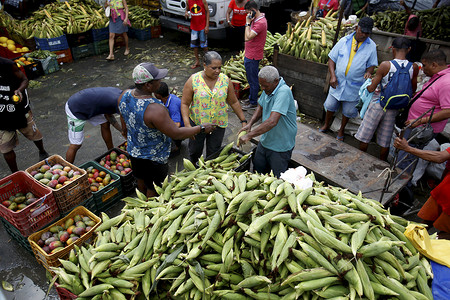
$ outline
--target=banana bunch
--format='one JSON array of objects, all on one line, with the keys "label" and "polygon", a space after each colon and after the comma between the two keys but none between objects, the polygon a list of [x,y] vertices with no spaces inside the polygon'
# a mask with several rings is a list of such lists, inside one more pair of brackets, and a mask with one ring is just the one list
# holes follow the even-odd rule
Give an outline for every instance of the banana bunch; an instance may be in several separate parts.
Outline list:
[{"label": "banana bunch", "polygon": [[159,18],[155,18],[150,15],[150,11],[146,9],[142,8],[138,6],[129,6],[129,19],[133,28],[140,29],[144,29],[149,27],[161,25],[160,24]]},{"label": "banana bunch", "polygon": [[158,196],[148,199],[138,191],[138,198],[123,198],[126,204],[120,215],[110,218],[103,213],[103,222],[96,230],[98,235],[94,245],[75,249],[66,260],[61,260],[62,267],[53,269],[61,285],[74,293],[81,299],[124,299],[141,294],[147,299],[173,298],[180,299],[321,299],[383,299],[387,298],[412,299],[432,299],[429,279],[433,276],[429,262],[419,254],[403,233],[408,223],[405,219],[392,215],[377,202],[335,187],[316,182],[312,174],[308,175],[314,182],[314,186],[303,190],[296,189],[289,183],[270,175],[235,172],[225,168],[232,144],[228,144],[214,162],[199,159],[199,168],[195,168],[190,161],[184,160],[184,170],[176,173],[164,181],[161,187],[156,186]]},{"label": "banana bunch", "polygon": [[336,13],[334,13],[330,10],[326,17],[325,17],[313,22],[311,17],[301,22],[297,22],[293,28],[289,22],[286,34],[278,41],[280,48],[280,53],[295,56],[296,58],[300,58],[322,63],[326,63],[328,59],[328,54],[332,47],[332,42],[337,24],[337,20],[335,18]]},{"label": "banana bunch", "polygon": [[[450,28],[447,26],[440,26],[440,24],[449,24],[450,20],[450,6],[441,6],[443,7],[414,12],[419,17],[423,31],[421,37],[438,40],[447,41],[450,39]],[[391,32],[400,34],[404,33],[405,26],[408,19],[408,14],[404,11],[386,11],[384,12],[379,12],[373,16],[375,26],[379,29],[383,31]]]}]

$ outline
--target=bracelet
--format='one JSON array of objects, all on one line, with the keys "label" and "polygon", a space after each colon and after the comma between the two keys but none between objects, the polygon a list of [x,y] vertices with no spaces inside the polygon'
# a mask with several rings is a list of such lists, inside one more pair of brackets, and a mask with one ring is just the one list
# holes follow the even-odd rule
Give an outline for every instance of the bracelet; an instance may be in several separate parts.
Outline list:
[{"label": "bracelet", "polygon": [[241,125],[243,123],[247,123],[249,122],[245,119],[240,121]]},{"label": "bracelet", "polygon": [[248,27],[252,25],[251,24],[247,24],[244,26]]}]

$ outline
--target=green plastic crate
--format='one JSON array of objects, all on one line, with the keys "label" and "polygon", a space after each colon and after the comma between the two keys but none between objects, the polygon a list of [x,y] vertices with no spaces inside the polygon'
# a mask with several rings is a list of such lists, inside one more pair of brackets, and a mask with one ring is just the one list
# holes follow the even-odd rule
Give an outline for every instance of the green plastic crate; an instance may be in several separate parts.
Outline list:
[{"label": "green plastic crate", "polygon": [[[120,176],[110,171],[103,167],[95,161],[88,161],[79,167],[85,170],[91,166],[100,171],[103,171],[110,175],[114,182],[109,183],[106,187],[96,192],[92,192],[92,196],[96,206],[96,212],[99,213],[106,210],[116,203],[117,201],[121,199],[123,195],[122,191],[122,187],[121,183]],[[88,209],[92,211],[89,207]]]},{"label": "green plastic crate", "polygon": [[95,55],[94,47],[93,43],[89,43],[89,44],[79,46],[71,48],[72,56],[74,60],[79,60],[79,59]]},{"label": "green plastic crate", "polygon": [[20,231],[7,221],[4,218],[0,217],[0,220],[8,234],[12,237],[25,249],[32,254],[33,254],[33,252],[30,244],[28,241],[27,237],[24,237],[20,232]]},{"label": "green plastic crate", "polygon": [[107,53],[109,50],[109,40],[103,40],[101,41],[97,41],[93,43],[94,45],[94,50],[96,55],[101,55],[99,54]]}]

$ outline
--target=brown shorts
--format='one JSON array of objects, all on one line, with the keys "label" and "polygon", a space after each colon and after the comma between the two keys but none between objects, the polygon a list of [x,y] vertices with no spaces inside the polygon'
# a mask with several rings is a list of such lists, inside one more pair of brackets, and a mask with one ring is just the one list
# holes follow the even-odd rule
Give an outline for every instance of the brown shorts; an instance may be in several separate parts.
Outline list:
[{"label": "brown shorts", "polygon": [[422,207],[418,214],[419,217],[424,220],[433,222],[433,226],[437,229],[445,232],[450,233],[450,216],[443,212],[442,209],[435,199],[430,196],[426,203]]},{"label": "brown shorts", "polygon": [[36,124],[33,118],[31,110],[26,114],[27,122],[27,127],[19,129],[15,131],[8,131],[0,130],[0,152],[4,154],[9,152],[13,150],[17,146],[19,142],[17,131],[19,131],[28,139],[32,141],[38,141],[43,138],[41,133],[38,129]]}]

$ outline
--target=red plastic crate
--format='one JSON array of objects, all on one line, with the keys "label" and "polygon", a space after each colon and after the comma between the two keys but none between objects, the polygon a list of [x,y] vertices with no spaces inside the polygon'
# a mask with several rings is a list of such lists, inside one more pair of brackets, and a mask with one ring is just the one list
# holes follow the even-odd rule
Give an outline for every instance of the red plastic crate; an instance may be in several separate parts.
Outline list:
[{"label": "red plastic crate", "polygon": [[157,38],[159,38],[160,37],[162,32],[161,27],[161,25],[156,25],[158,26],[152,26],[151,29],[151,37],[152,39]]},{"label": "red plastic crate", "polygon": [[0,201],[2,202],[8,199],[12,196],[18,193],[23,193],[32,192],[39,200],[31,204],[19,211],[15,212],[0,204],[0,216],[2,217],[19,230],[23,236],[28,236],[50,223],[59,217],[60,213],[52,192],[50,189],[43,186],[36,181],[24,171],[19,171],[6,177],[0,181]]},{"label": "red plastic crate", "polygon": [[73,59],[72,54],[70,48],[68,49],[56,51],[52,51],[57,55],[57,58],[58,64],[63,63],[68,63],[73,62]]}]

